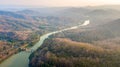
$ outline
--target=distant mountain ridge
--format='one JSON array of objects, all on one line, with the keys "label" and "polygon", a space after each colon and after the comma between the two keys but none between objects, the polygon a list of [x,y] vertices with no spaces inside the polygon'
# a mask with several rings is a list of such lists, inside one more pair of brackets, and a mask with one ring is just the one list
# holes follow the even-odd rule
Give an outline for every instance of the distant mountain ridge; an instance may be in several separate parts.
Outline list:
[{"label": "distant mountain ridge", "polygon": [[0,11],[0,15],[5,16],[13,17],[16,18],[24,19],[26,18],[22,15],[18,14],[14,12],[4,11]]}]

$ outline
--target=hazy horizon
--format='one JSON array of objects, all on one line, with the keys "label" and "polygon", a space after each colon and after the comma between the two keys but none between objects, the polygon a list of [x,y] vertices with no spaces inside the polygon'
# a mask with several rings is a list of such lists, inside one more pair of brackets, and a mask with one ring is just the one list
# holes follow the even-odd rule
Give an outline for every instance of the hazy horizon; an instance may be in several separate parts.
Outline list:
[{"label": "hazy horizon", "polygon": [[100,1],[94,0],[63,0],[65,1],[57,0],[49,0],[51,1],[46,0],[42,1],[44,0],[28,0],[30,1],[26,0],[10,0],[12,1],[7,0],[0,0],[1,1],[0,4],[0,5],[4,7],[5,6],[26,6],[30,7],[28,6],[35,7],[78,7],[89,6],[93,6],[108,5],[119,5],[120,4],[120,0],[98,0]]}]

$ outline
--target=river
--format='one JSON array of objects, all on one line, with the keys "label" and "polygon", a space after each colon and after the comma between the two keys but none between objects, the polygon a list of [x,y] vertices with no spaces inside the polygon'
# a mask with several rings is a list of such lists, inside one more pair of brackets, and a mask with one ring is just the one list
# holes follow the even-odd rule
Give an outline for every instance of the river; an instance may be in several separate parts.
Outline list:
[{"label": "river", "polygon": [[42,36],[40,38],[39,42],[34,45],[34,46],[30,48],[31,52],[29,52],[23,51],[16,54],[15,54],[1,63],[0,66],[1,67],[28,67],[29,62],[29,58],[30,54],[38,49],[43,43],[45,39],[46,39],[51,35],[61,32],[69,30],[76,29],[79,27],[84,26],[86,26],[91,23],[90,22],[89,20],[86,20],[83,24],[75,26],[68,28],[57,31],[52,32],[47,34],[45,34]]}]

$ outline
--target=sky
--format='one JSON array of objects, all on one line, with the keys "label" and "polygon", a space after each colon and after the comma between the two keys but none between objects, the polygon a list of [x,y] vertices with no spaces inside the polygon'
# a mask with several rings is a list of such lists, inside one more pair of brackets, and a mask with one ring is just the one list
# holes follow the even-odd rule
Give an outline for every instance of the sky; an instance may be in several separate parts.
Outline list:
[{"label": "sky", "polygon": [[0,5],[6,6],[7,5],[15,5],[30,6],[36,6],[43,7],[41,6],[52,7],[63,7],[70,6],[74,7],[85,6],[89,6],[104,5],[120,5],[120,0],[0,0]]}]

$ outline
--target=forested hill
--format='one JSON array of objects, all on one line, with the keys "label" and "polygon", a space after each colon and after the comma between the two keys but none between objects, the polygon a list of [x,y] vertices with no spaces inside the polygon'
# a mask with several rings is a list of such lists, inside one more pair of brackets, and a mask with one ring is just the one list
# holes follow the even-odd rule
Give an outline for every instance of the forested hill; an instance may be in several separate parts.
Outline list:
[{"label": "forested hill", "polygon": [[[92,26],[93,25],[86,27],[81,27],[77,29],[67,31],[63,32],[53,35],[45,41],[43,45],[35,52],[30,56],[30,60],[29,67],[65,67],[118,67],[120,66],[119,62],[120,60],[119,55],[120,57],[120,29],[120,21],[119,17],[114,20],[110,19],[112,20],[107,21],[107,19],[102,22],[99,24],[98,24],[97,19],[101,18],[100,17],[96,17],[95,21],[90,22],[92,23],[96,23],[98,25]],[[94,17],[94,13],[93,16],[91,17]],[[93,21],[93,18],[92,19]]]}]

